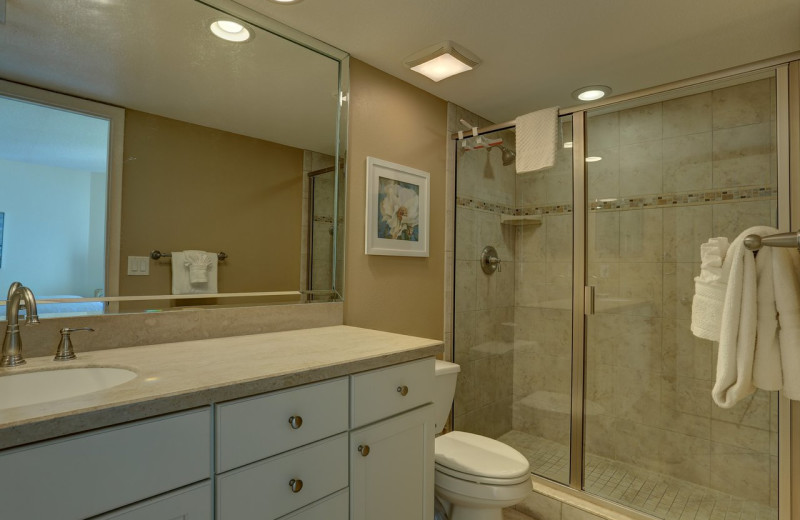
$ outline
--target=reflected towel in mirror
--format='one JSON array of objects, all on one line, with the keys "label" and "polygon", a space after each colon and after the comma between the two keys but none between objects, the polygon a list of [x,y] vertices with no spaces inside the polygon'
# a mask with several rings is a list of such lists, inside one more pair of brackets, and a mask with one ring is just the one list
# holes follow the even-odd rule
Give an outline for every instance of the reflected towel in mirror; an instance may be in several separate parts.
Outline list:
[{"label": "reflected towel in mirror", "polygon": [[197,250],[188,250],[181,252],[173,252],[171,260],[172,270],[172,294],[212,294],[218,292],[217,283],[218,261],[216,254]]}]

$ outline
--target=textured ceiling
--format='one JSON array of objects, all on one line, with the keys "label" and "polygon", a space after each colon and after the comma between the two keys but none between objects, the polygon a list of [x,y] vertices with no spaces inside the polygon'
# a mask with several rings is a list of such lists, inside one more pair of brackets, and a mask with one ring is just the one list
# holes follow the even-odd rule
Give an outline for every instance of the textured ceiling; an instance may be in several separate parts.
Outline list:
[{"label": "textured ceiling", "polygon": [[[237,0],[247,6],[350,53],[354,57],[440,97],[453,102],[498,123],[530,111],[549,106],[575,106],[570,92],[582,86],[596,84],[610,85],[616,95],[800,50],[800,0],[355,0],[306,0],[294,5],[281,5],[265,0]],[[405,68],[402,60],[415,52],[443,40],[453,40],[484,60],[476,70],[448,79],[437,84]]]}]

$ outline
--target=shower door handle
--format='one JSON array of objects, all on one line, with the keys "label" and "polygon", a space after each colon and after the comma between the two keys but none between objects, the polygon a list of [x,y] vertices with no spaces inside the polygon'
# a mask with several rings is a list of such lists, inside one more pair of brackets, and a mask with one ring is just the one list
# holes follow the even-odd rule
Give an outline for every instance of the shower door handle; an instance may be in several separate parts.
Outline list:
[{"label": "shower door handle", "polygon": [[584,286],[584,314],[588,316],[595,314],[595,286]]}]

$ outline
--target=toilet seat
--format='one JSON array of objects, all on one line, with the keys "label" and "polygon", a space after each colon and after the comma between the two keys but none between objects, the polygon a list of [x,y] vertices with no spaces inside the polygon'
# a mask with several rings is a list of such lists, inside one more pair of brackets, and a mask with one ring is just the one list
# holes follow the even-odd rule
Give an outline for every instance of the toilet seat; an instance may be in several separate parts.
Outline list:
[{"label": "toilet seat", "polygon": [[456,431],[438,437],[435,442],[435,466],[437,471],[465,481],[491,485],[513,485],[530,480],[530,468],[528,460],[516,450],[498,441],[478,435]]},{"label": "toilet seat", "polygon": [[478,484],[496,486],[509,486],[531,481],[530,473],[526,473],[515,478],[494,478],[475,475],[457,471],[442,465],[435,464],[435,470],[437,473],[444,474],[457,479]]}]

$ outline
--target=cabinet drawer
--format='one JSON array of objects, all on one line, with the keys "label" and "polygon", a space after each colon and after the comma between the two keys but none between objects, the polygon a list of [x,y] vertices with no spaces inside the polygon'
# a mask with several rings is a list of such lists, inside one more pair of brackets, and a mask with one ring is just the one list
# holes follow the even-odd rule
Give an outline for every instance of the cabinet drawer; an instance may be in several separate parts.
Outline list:
[{"label": "cabinet drawer", "polygon": [[[348,435],[344,433],[329,439],[217,476],[217,508],[218,518],[224,520],[251,520],[255,518],[262,520],[272,520],[300,508],[348,486]],[[294,479],[302,481],[302,489],[294,493],[289,482]]]},{"label": "cabinet drawer", "polygon": [[434,388],[434,357],[371,371],[351,376],[351,427],[356,428],[417,407],[432,401]]},{"label": "cabinet drawer", "polygon": [[331,496],[319,501],[296,512],[283,517],[279,520],[349,520],[349,494],[347,488]]},{"label": "cabinet drawer", "polygon": [[[217,473],[221,473],[331,436],[347,430],[348,385],[346,377],[336,380],[301,387],[221,404],[217,406],[216,423],[217,445]],[[290,422],[291,417],[299,418],[301,425],[296,418],[293,426]]]},{"label": "cabinet drawer", "polygon": [[213,516],[211,480],[203,483],[176,491],[114,512],[109,514],[94,518],[93,520],[212,520]]},{"label": "cabinet drawer", "polygon": [[[210,408],[204,408],[82,434],[6,451],[0,455],[0,517],[21,520],[59,519],[65,520],[86,518],[209,478],[211,465],[211,431]],[[20,500],[34,491],[44,493],[40,500]]]}]

